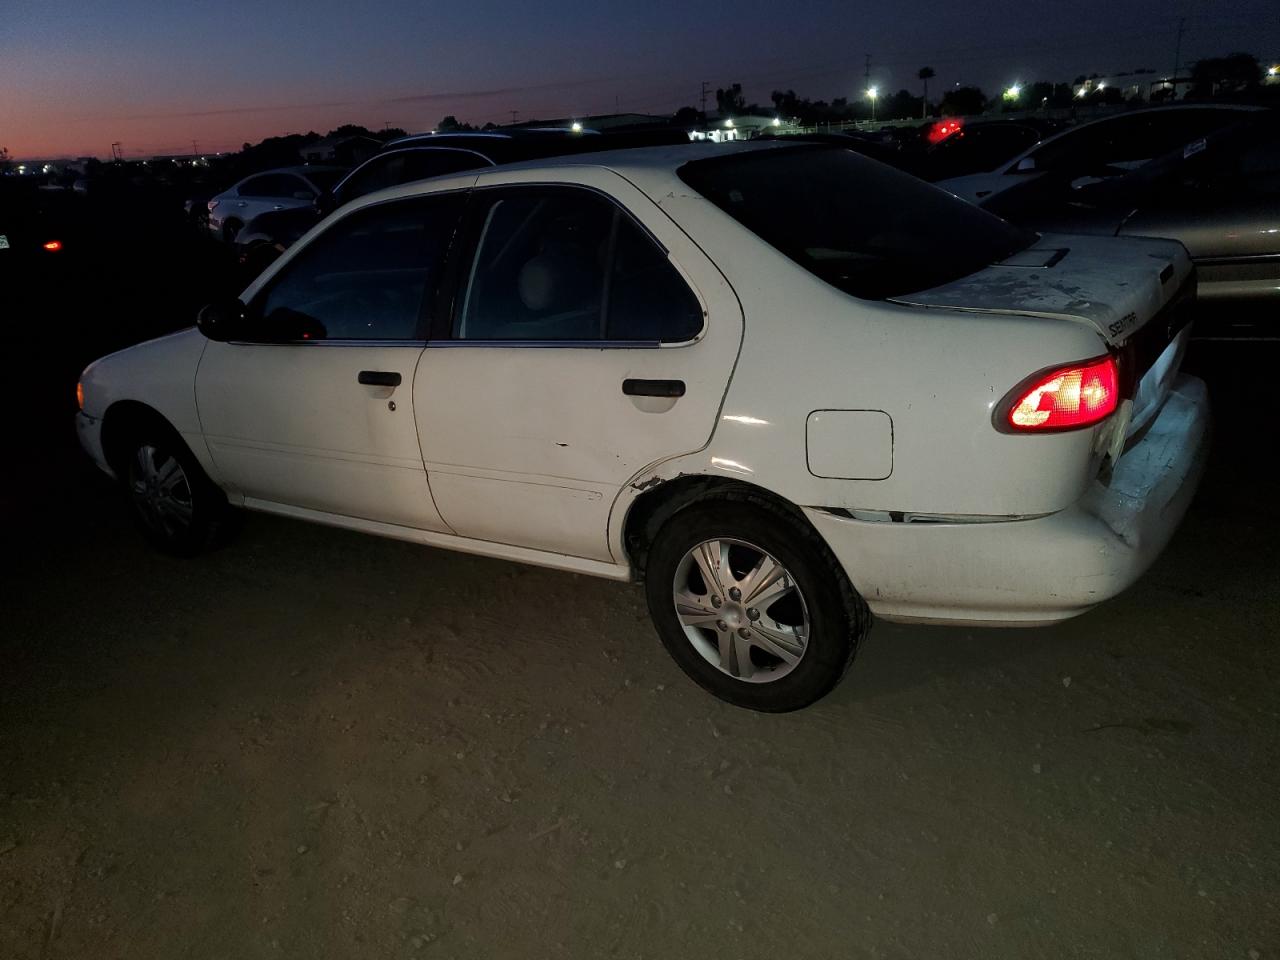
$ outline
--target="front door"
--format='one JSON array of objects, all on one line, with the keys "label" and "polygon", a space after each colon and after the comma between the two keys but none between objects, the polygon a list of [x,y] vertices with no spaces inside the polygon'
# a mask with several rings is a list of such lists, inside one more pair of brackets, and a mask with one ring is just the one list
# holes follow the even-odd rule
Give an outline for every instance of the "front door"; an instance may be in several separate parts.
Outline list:
[{"label": "front door", "polygon": [[451,326],[423,352],[414,386],[417,418],[432,491],[443,518],[459,535],[605,561],[612,559],[608,535],[610,512],[623,487],[650,464],[702,448],[711,436],[741,339],[742,319],[736,299],[715,267],[651,200],[615,173],[586,169],[571,174],[583,183],[479,188],[473,194],[459,251],[463,259]]},{"label": "front door", "polygon": [[211,342],[203,354],[195,383],[202,429],[219,475],[252,502],[283,505],[436,531],[448,531],[432,502],[414,421],[412,387],[442,263],[464,203],[461,195],[450,194],[375,204],[346,215],[287,261],[247,305],[249,336],[242,342]]}]

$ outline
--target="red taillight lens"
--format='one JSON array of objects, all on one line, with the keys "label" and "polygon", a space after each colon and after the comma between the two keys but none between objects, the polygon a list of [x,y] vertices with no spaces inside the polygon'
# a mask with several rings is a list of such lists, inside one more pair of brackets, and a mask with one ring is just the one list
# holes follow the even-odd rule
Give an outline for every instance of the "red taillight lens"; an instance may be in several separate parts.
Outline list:
[{"label": "red taillight lens", "polygon": [[43,243],[43,249],[53,252],[60,251],[64,245],[60,241],[54,240]]},{"label": "red taillight lens", "polygon": [[963,125],[963,121],[956,119],[946,119],[938,121],[931,125],[926,137],[930,144],[936,144],[959,132]]},{"label": "red taillight lens", "polygon": [[1119,402],[1119,376],[1115,359],[1108,357],[1056,369],[1037,376],[1031,384],[1016,388],[1007,407],[1005,426],[1012,431],[1023,432],[1066,430],[1091,426],[1105,419],[1117,409]]}]

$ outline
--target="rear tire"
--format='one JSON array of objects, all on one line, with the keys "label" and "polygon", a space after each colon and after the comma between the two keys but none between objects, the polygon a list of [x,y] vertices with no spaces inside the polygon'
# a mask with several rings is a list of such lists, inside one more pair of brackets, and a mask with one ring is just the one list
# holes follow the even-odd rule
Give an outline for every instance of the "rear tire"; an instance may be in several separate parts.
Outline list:
[{"label": "rear tire", "polygon": [[175,556],[190,557],[203,551],[214,543],[228,519],[229,509],[224,493],[211,482],[184,443],[170,430],[157,425],[144,425],[135,430],[125,446],[121,474],[135,524],[146,539],[161,551]]},{"label": "rear tire", "polygon": [[802,519],[762,498],[748,497],[697,502],[671,516],[656,534],[647,556],[646,588],[649,610],[663,644],[686,674],[710,693],[737,706],[768,712],[794,711],[813,703],[834,688],[846,673],[871,623],[869,612],[822,538]]}]

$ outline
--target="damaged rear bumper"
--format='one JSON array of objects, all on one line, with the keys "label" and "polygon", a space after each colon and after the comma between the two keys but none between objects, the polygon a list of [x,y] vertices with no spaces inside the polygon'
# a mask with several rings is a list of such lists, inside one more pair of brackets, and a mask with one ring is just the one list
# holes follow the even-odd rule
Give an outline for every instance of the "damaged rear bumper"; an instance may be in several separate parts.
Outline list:
[{"label": "damaged rear bumper", "polygon": [[1122,592],[1142,575],[1168,543],[1192,499],[1207,458],[1211,416],[1204,382],[1184,375],[1177,379],[1164,405],[1141,438],[1125,452],[1106,481],[1096,480],[1081,499],[1063,511],[1034,519],[976,523],[924,523],[876,522],[845,518],[813,507],[805,511],[874,613],[883,619],[1015,626],[1051,623],[1077,615]]}]

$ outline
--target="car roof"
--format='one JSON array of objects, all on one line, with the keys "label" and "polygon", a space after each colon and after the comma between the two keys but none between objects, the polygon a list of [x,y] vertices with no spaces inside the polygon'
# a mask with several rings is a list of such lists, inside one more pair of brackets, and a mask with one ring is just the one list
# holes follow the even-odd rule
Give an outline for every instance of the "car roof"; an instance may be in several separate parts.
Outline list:
[{"label": "car roof", "polygon": [[477,185],[501,181],[512,171],[553,171],[576,167],[592,167],[608,169],[630,180],[642,189],[650,192],[663,189],[676,179],[676,171],[687,163],[724,156],[773,150],[822,149],[824,145],[770,141],[738,141],[717,144],[708,140],[676,145],[631,148],[552,157],[503,165],[479,171]]}]

